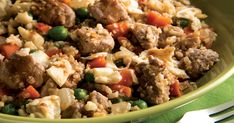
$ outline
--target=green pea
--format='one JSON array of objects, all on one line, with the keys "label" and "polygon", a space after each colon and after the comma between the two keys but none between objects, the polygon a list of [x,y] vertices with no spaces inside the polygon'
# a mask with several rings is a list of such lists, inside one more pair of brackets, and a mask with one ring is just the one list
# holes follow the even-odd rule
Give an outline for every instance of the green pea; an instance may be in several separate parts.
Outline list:
[{"label": "green pea", "polygon": [[181,18],[179,22],[179,25],[183,28],[187,27],[188,25],[189,27],[189,20],[184,18]]},{"label": "green pea", "polygon": [[88,82],[94,82],[95,80],[93,73],[87,72],[85,75],[85,81]]},{"label": "green pea", "polygon": [[48,33],[49,37],[56,41],[62,41],[66,40],[67,36],[68,36],[68,32],[67,28],[66,28],[63,26],[58,26],[54,27],[48,31]]},{"label": "green pea", "polygon": [[78,18],[83,19],[85,19],[89,17],[89,12],[87,8],[79,8],[75,10],[75,12],[78,17]]},{"label": "green pea", "polygon": [[74,90],[74,95],[76,99],[81,100],[86,99],[87,95],[87,90],[79,88],[78,88]]},{"label": "green pea", "polygon": [[2,113],[7,114],[16,115],[17,114],[17,110],[14,104],[8,104],[4,106],[1,110]]},{"label": "green pea", "polygon": [[133,101],[132,104],[133,106],[137,106],[141,109],[144,109],[148,107],[147,103],[143,100],[139,99],[140,100]]}]

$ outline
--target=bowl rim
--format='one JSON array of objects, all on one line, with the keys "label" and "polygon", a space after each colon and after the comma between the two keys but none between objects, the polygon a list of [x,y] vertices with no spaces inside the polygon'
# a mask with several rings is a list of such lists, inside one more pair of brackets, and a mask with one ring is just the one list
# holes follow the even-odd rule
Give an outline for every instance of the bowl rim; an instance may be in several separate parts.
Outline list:
[{"label": "bowl rim", "polygon": [[128,121],[135,120],[136,116],[139,119],[155,114],[159,114],[166,111],[176,108],[178,108],[205,94],[207,92],[213,89],[219,85],[231,76],[233,75],[234,71],[234,63],[231,63],[230,67],[229,67],[223,71],[217,76],[208,82],[197,89],[189,93],[165,103],[158,105],[150,107],[149,108],[131,112],[125,113],[123,114],[111,115],[100,117],[89,118],[71,119],[52,119],[54,120],[49,119],[33,118],[20,116],[16,116],[4,114],[0,113],[0,120],[11,121],[11,122],[15,121],[20,122],[18,121],[29,122],[44,122],[63,123],[75,123],[80,122],[84,123],[97,122],[103,122],[107,121],[116,122],[120,122],[128,120]]}]

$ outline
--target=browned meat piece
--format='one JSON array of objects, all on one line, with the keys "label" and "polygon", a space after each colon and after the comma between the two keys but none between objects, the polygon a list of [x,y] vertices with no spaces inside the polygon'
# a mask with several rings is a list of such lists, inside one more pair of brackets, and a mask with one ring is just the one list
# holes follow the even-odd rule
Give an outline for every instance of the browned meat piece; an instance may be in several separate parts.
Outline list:
[{"label": "browned meat piece", "polygon": [[61,115],[63,119],[64,118],[82,118],[82,113],[84,109],[82,108],[84,108],[84,104],[80,102],[77,101],[75,102],[69,107],[64,111],[63,111]]},{"label": "browned meat piece", "polygon": [[44,76],[45,70],[44,66],[35,62],[31,56],[22,56],[15,54],[12,58],[7,61],[2,62],[0,66],[0,82],[6,84],[9,88],[14,89],[24,88],[25,87],[29,85],[29,84],[35,87],[39,87],[43,82],[43,78]]},{"label": "browned meat piece", "polygon": [[54,95],[55,91],[59,91],[56,89],[58,89],[58,85],[50,78],[46,81],[45,80],[45,84],[42,86],[40,94],[41,94],[41,97],[52,95]]},{"label": "browned meat piece", "polygon": [[140,44],[143,49],[149,49],[155,47],[157,47],[158,43],[159,35],[161,32],[161,30],[154,26],[138,23],[135,23],[131,28],[131,32],[133,33],[134,39],[136,39],[139,44]]},{"label": "browned meat piece", "polygon": [[109,102],[107,97],[106,97],[100,93],[95,91],[94,90],[91,94],[90,92],[89,99],[89,100],[93,102],[100,108],[107,109],[111,106],[110,102]]},{"label": "browned meat piece", "polygon": [[96,91],[94,91],[90,93],[88,101],[90,101],[95,104],[96,104],[97,108],[96,110],[91,112],[87,112],[86,115],[91,116],[106,116],[104,115],[108,114],[109,111],[107,110],[109,110],[111,106],[111,102],[109,101],[107,97],[106,97],[100,93]]},{"label": "browned meat piece", "polygon": [[189,82],[187,79],[186,81],[180,82],[180,88],[183,93],[184,94],[185,94],[194,90],[197,89],[197,86],[195,82]]},{"label": "browned meat piece", "polygon": [[211,68],[214,64],[216,62],[219,60],[219,54],[214,51],[210,49],[206,49],[205,47],[200,48],[202,49],[191,48],[187,51],[186,51],[185,55],[186,55],[181,61],[181,68],[185,69],[188,74],[189,74],[191,78],[195,78],[199,77],[199,75],[203,74],[203,73]]},{"label": "browned meat piece", "polygon": [[74,42],[78,48],[82,55],[86,55],[92,53],[103,52],[107,52],[111,51],[114,47],[114,40],[107,30],[103,28],[101,24],[98,24],[96,27],[96,28],[85,27],[85,26],[73,32],[71,36]]},{"label": "browned meat piece", "polygon": [[109,24],[121,21],[128,20],[129,20],[129,17],[127,12],[123,5],[121,4],[119,0],[99,0],[101,1],[96,1],[93,5],[89,7],[89,11],[91,15],[92,16],[100,22],[104,23],[105,24]]},{"label": "browned meat piece", "polygon": [[36,0],[37,4],[36,5],[31,7],[34,14],[38,15],[40,20],[50,25],[55,25],[53,26],[62,25],[66,27],[72,27],[75,23],[75,19],[76,17],[74,11],[67,5],[63,3],[58,1],[59,0]]},{"label": "browned meat piece", "polygon": [[140,97],[144,99],[150,104],[154,105],[163,103],[169,101],[170,97],[169,99],[170,91],[169,93],[170,86],[174,81],[175,83],[175,78],[166,68],[162,61],[156,58],[150,57],[150,59],[149,63],[140,63],[138,64],[136,69],[138,73],[139,77],[139,87],[137,91],[140,93]]},{"label": "browned meat piece", "polygon": [[96,90],[102,94],[106,96],[109,94],[113,93],[112,92],[111,88],[109,86],[102,84],[95,84]]},{"label": "browned meat piece", "polygon": [[185,51],[190,48],[200,48],[201,46],[201,41],[198,33],[191,33],[187,35],[186,35],[182,38],[181,39],[181,40],[176,43],[176,47],[184,51]]},{"label": "browned meat piece", "polygon": [[3,20],[4,19],[4,15],[5,17],[8,13],[9,15],[8,10],[11,4],[11,1],[7,0],[1,0],[0,3],[0,20]]},{"label": "browned meat piece", "polygon": [[196,32],[191,33],[183,35],[180,40],[176,43],[176,47],[184,51],[186,51],[190,48],[199,48],[203,46],[207,47],[205,48],[209,48],[211,47],[213,43],[216,39],[217,34],[210,28],[206,27],[202,28]]},{"label": "browned meat piece", "polygon": [[119,92],[115,91],[117,92],[112,91],[112,90],[109,86],[102,84],[95,84],[96,90],[105,96],[109,98],[108,99],[118,98],[119,96]]}]

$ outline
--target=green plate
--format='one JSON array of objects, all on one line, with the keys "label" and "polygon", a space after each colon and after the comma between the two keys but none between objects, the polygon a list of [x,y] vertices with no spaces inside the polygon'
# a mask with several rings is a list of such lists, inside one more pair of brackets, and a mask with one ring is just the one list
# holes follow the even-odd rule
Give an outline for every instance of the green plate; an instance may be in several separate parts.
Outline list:
[{"label": "green plate", "polygon": [[219,36],[217,40],[214,45],[214,49],[220,54],[220,60],[204,77],[200,79],[198,83],[199,87],[198,89],[185,95],[181,97],[160,105],[155,106],[142,110],[123,114],[103,117],[96,118],[78,119],[63,119],[55,120],[41,119],[13,116],[4,114],[0,114],[0,122],[9,123],[27,123],[38,122],[36,123],[42,122],[46,123],[50,122],[57,123],[81,123],[106,122],[108,123],[134,121],[141,121],[150,117],[155,116],[161,114],[166,111],[182,106],[188,103],[206,93],[221,84],[225,80],[231,76],[234,72],[234,17],[234,13],[232,5],[234,5],[234,1],[228,0],[192,0],[193,3],[200,8],[209,15],[208,21],[211,26],[214,27]]}]

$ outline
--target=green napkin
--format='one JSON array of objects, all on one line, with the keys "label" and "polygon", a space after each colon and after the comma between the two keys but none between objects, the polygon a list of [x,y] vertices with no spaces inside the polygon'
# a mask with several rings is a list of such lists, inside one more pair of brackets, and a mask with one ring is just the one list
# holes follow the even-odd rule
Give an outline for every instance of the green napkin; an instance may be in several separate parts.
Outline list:
[{"label": "green napkin", "polygon": [[233,76],[224,82],[213,90],[201,97],[197,99],[186,105],[176,109],[174,109],[163,114],[155,117],[153,117],[145,121],[147,123],[174,123],[180,119],[183,115],[185,113],[192,110],[196,110],[200,109],[207,108],[218,105],[223,103],[234,99],[234,74]]}]

